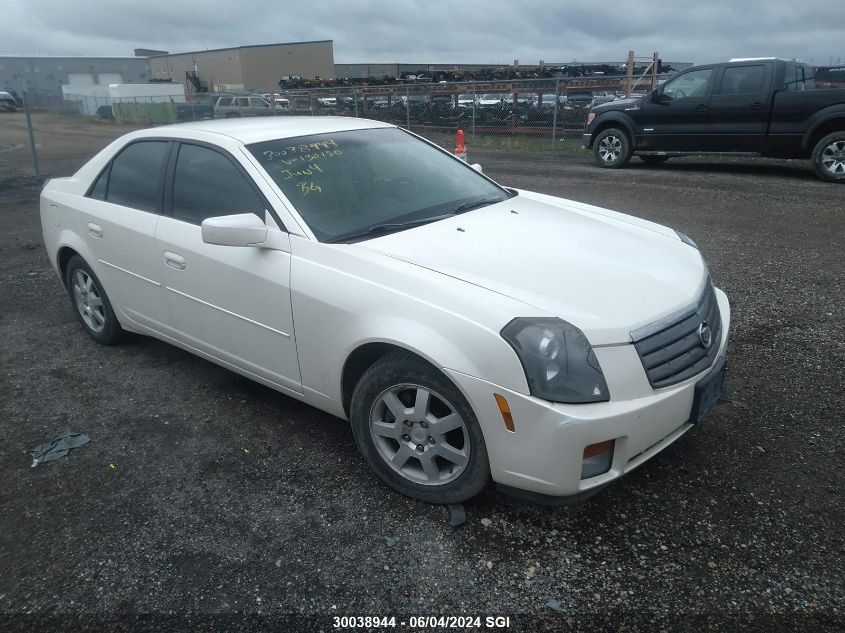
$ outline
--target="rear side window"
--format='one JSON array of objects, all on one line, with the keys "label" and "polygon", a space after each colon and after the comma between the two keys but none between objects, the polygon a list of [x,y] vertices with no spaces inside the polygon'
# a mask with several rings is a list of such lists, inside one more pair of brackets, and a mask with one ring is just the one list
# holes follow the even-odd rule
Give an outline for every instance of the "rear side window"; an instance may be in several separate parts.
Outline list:
[{"label": "rear side window", "polygon": [[726,67],[722,79],[719,94],[725,95],[752,94],[759,94],[762,90],[766,74],[766,67],[761,65]]},{"label": "rear side window", "polygon": [[106,201],[107,188],[110,166],[109,164],[101,173],[88,193],[88,197],[99,200]]},{"label": "rear side window", "polygon": [[[170,145],[168,141],[145,141],[133,143],[127,147],[113,160],[110,170],[107,170],[108,176],[105,198],[108,202],[147,211],[157,212],[159,208],[162,170]],[[94,189],[99,186],[99,180]]]},{"label": "rear side window", "polygon": [[233,99],[230,97],[220,97],[217,102],[217,106],[231,106],[232,104]]},{"label": "rear side window", "polygon": [[216,151],[196,145],[184,144],[180,147],[175,169],[173,187],[173,217],[199,226],[205,218],[251,212],[264,219],[265,205],[243,175],[228,158]]}]

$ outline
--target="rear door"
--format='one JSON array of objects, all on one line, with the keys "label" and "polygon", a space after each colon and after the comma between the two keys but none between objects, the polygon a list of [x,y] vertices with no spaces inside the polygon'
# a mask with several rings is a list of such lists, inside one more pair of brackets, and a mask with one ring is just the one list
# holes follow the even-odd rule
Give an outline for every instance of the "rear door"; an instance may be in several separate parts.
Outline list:
[{"label": "rear door", "polygon": [[764,63],[751,63],[747,64],[726,66],[722,69],[710,100],[708,129],[715,149],[722,151],[759,151],[763,149],[770,115],[771,101],[768,97],[771,93],[772,65]]},{"label": "rear door", "polygon": [[[209,217],[252,212],[266,222],[269,205],[251,178],[235,159],[219,148],[195,142],[182,142],[174,154],[166,185],[165,205],[169,212],[161,217],[156,233],[158,263],[164,272],[166,297],[171,307],[177,338],[188,345],[254,375],[301,393],[300,373],[294,334],[290,290],[291,255],[289,251],[205,244],[201,234],[201,222]],[[289,242],[287,233],[282,233],[280,242]]]},{"label": "rear door", "polygon": [[95,181],[80,212],[80,231],[96,258],[96,262],[88,262],[96,271],[116,310],[136,323],[163,333],[169,326],[169,311],[162,290],[162,271],[157,265],[155,232],[162,204],[162,187],[167,160],[172,144],[169,140],[143,140],[130,143],[108,164]]},{"label": "rear door", "polygon": [[658,90],[656,98],[644,97],[638,111],[632,111],[631,115],[637,125],[638,149],[678,151],[683,150],[708,150],[708,112],[712,82],[716,69],[712,68],[699,68],[682,73],[671,79]]}]

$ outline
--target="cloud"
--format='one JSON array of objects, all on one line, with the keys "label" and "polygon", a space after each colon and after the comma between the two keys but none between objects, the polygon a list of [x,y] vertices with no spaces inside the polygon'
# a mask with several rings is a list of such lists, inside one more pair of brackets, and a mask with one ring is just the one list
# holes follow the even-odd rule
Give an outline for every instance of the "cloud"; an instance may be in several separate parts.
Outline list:
[{"label": "cloud", "polygon": [[0,46],[6,54],[64,54],[131,55],[133,47],[158,48],[173,52],[275,42],[333,39],[336,62],[509,63],[518,58],[521,63],[583,61],[622,61],[630,48],[643,58],[658,50],[664,60],[704,63],[740,56],[778,55],[823,63],[845,57],[845,3],[814,0],[801,3],[783,0],[730,2],[726,0],[629,1],[624,3],[575,0],[568,1],[434,0],[419,1],[331,0],[293,3],[262,0],[131,0],[7,0],[0,32]]}]

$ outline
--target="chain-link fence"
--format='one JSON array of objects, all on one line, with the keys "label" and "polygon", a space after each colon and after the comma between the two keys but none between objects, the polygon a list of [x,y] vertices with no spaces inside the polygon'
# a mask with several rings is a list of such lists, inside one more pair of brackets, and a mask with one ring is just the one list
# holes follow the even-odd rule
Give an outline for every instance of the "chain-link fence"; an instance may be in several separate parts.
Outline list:
[{"label": "chain-link fence", "polygon": [[600,77],[583,78],[451,83],[295,90],[280,93],[275,99],[291,114],[354,116],[390,122],[442,143],[454,142],[454,131],[464,129],[468,144],[477,147],[503,147],[545,150],[564,144],[579,143],[591,109],[596,105],[651,90],[651,81],[639,85],[626,77]]},{"label": "chain-link fence", "polygon": [[[181,92],[130,97],[99,96],[86,92],[57,94],[30,92],[24,95],[32,112],[35,152],[41,160],[41,174],[50,176],[69,171],[66,165],[76,157],[76,166],[80,165],[80,143],[98,148],[130,129],[206,119],[270,115],[347,116],[387,121],[410,130],[452,150],[457,129],[463,130],[469,150],[493,148],[530,151],[575,150],[581,146],[581,135],[592,107],[598,104],[649,91],[659,80],[653,75],[639,81],[628,76],[595,76],[574,78],[398,84],[288,90],[266,94],[185,94]],[[30,175],[37,169],[25,156],[30,147],[30,134],[19,112],[17,124],[0,128],[0,176]],[[63,136],[76,140],[77,144],[57,149]]]}]

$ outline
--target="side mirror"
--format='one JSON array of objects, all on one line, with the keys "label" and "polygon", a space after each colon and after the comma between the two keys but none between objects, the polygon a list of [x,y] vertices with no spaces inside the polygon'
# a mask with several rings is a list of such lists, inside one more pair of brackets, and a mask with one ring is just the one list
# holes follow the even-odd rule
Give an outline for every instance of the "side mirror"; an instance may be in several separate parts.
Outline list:
[{"label": "side mirror", "polygon": [[654,89],[649,95],[649,101],[653,102],[654,103],[658,103],[659,101],[660,96],[660,92],[658,89]]},{"label": "side mirror", "polygon": [[471,164],[471,168],[480,173],[483,173],[483,170],[481,164],[477,163],[473,163],[475,164]]},{"label": "side mirror", "polygon": [[266,241],[268,230],[265,222],[252,213],[237,214],[207,218],[203,221],[201,227],[201,234],[204,243],[225,246],[237,246],[241,247],[256,246]]}]

